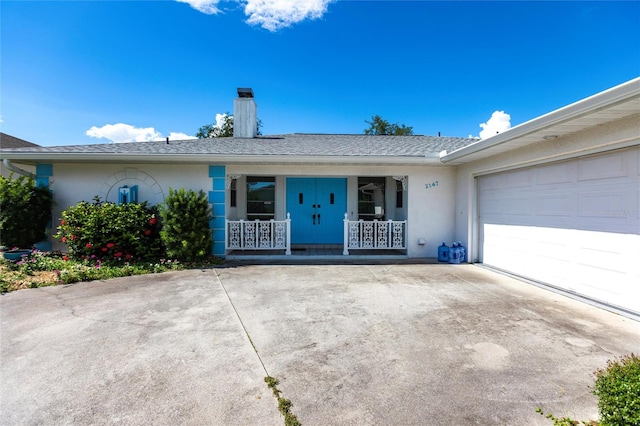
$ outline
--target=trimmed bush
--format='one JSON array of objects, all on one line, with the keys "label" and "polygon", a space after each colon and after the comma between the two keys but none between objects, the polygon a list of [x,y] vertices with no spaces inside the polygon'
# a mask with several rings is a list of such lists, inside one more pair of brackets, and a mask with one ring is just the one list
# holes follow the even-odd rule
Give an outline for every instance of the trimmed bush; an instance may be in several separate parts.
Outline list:
[{"label": "trimmed bush", "polygon": [[640,358],[632,353],[617,360],[608,360],[606,368],[597,370],[594,374],[596,378],[595,386],[592,392],[598,397],[599,421],[579,421],[566,417],[558,418],[551,414],[545,414],[539,406],[535,411],[551,420],[555,426],[575,426],[580,424],[598,426],[605,426],[640,425]]},{"label": "trimmed bush", "polygon": [[36,186],[34,178],[22,176],[15,180],[11,174],[9,178],[0,175],[0,244],[9,248],[30,248],[35,244],[47,239],[47,228],[51,219],[51,211],[53,204],[53,197],[48,187]]},{"label": "trimmed bush", "polygon": [[56,237],[68,246],[71,255],[77,259],[96,259],[123,260],[158,259],[164,255],[164,248],[159,236],[160,226],[157,208],[148,206],[146,202],[141,203],[117,204],[109,202],[102,202],[96,197],[92,203],[83,201],[63,212],[60,225]]},{"label": "trimmed bush", "polygon": [[199,261],[211,255],[212,247],[212,231],[209,224],[213,214],[206,195],[202,190],[198,192],[183,189],[175,190],[170,188],[168,196],[160,206],[160,213],[163,223],[163,227],[160,234],[169,258],[187,262]]},{"label": "trimmed bush", "polygon": [[608,361],[606,368],[595,372],[596,378],[595,387],[593,393],[599,398],[598,407],[600,418],[600,425],[604,426],[623,425],[640,425],[640,357],[632,354],[613,361]]}]

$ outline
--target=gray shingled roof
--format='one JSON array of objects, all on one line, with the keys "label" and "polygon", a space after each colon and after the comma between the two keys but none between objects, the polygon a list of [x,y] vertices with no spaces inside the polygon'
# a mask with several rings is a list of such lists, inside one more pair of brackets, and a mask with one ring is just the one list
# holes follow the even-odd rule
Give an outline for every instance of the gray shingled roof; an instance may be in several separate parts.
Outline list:
[{"label": "gray shingled roof", "polygon": [[16,137],[0,132],[0,149],[13,148],[37,147],[38,145]]},{"label": "gray shingled roof", "polygon": [[87,154],[88,156],[101,154],[132,155],[193,155],[214,156],[218,155],[233,156],[293,156],[364,157],[368,156],[383,157],[419,157],[432,156],[444,150],[450,152],[476,141],[469,138],[422,136],[418,135],[406,136],[354,135],[310,134],[287,134],[283,135],[260,136],[252,139],[236,138],[221,138],[165,142],[165,141],[99,144],[43,147],[22,148],[15,150],[1,150],[7,152],[67,154]]}]

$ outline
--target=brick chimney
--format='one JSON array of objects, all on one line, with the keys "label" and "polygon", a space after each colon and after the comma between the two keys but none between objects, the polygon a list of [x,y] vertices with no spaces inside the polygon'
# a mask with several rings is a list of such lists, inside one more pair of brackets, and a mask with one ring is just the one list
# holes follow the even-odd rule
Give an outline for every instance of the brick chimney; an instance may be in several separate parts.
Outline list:
[{"label": "brick chimney", "polygon": [[238,98],[234,99],[234,137],[243,138],[255,138],[257,135],[257,106],[254,99],[253,89],[249,88],[237,88]]}]

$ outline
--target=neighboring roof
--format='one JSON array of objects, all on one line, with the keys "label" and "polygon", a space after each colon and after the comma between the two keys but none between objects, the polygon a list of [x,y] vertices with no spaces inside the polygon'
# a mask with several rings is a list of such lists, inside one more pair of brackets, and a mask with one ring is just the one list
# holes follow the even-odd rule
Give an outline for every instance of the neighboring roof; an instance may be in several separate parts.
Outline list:
[{"label": "neighboring roof", "polygon": [[526,122],[496,135],[455,150],[449,150],[441,156],[442,162],[454,165],[470,162],[543,141],[547,139],[552,139],[578,132],[591,127],[627,117],[640,113],[640,77],[639,77],[569,105]]},{"label": "neighboring roof", "polygon": [[11,148],[35,147],[40,146],[22,139],[0,132],[0,149]]},{"label": "neighboring roof", "polygon": [[25,148],[9,150],[0,149],[0,157],[10,159],[36,162],[45,160],[58,161],[178,162],[210,162],[215,161],[240,162],[379,163],[427,163],[440,164],[439,153],[444,150],[455,150],[472,143],[475,139],[450,137],[418,136],[346,135],[314,134],[289,134],[283,135],[260,136],[256,138],[220,138],[177,141],[159,141]]}]

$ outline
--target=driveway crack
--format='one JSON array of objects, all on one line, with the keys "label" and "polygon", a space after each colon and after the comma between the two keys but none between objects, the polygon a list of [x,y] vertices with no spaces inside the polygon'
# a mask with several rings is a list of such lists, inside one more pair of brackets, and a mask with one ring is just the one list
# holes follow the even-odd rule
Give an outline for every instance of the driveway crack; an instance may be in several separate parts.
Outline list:
[{"label": "driveway crack", "polygon": [[227,290],[222,280],[217,271],[214,270],[215,275],[219,284],[225,293],[226,296],[240,323],[244,332],[250,343],[266,375],[266,376],[270,376],[263,361],[255,345],[252,340],[244,323]]}]

